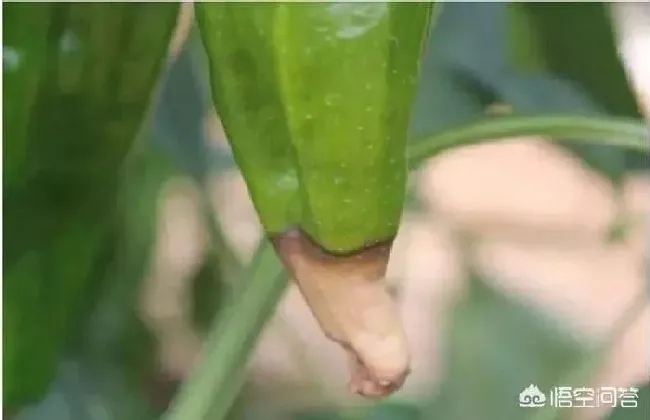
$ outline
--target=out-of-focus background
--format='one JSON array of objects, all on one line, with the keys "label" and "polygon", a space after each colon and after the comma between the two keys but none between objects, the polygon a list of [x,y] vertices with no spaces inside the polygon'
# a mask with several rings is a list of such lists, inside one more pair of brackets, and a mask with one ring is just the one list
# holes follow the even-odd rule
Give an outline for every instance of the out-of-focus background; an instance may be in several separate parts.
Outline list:
[{"label": "out-of-focus background", "polygon": [[[584,362],[587,352],[616,334],[593,373],[584,375],[573,385],[630,387],[650,380],[650,309],[620,328],[616,323],[647,283],[646,265],[650,207],[650,180],[647,158],[624,150],[586,145],[579,148],[539,137],[513,139],[452,150],[428,161],[412,174],[412,187],[387,277],[395,292],[413,354],[413,371],[401,392],[375,406],[347,394],[347,368],[343,353],[323,336],[297,290],[291,286],[267,325],[251,360],[246,384],[231,418],[262,419],[397,419],[494,420],[526,418],[533,412],[518,408],[518,393],[531,383],[547,390]],[[97,310],[89,319],[89,334],[78,350],[65,361],[46,401],[19,414],[18,419],[150,419],[166,407],[185,374],[197,360],[205,331],[223,300],[223,280],[236,260],[249,261],[262,235],[241,176],[233,165],[219,120],[209,105],[199,41],[191,28],[192,12],[188,3],[179,21],[177,36],[170,47],[170,67],[161,85],[158,103],[125,192],[124,241],[118,260],[106,269],[109,284]],[[476,118],[485,112],[546,111],[599,112],[598,106],[573,84],[541,73],[519,78],[503,66],[504,18],[501,4],[446,3],[428,44],[412,129],[415,138]],[[638,101],[650,121],[650,3],[615,4],[619,48]],[[602,419],[610,410],[604,408],[565,410],[562,419]],[[214,239],[221,234],[232,255]],[[649,418],[650,412],[617,418]]]}]

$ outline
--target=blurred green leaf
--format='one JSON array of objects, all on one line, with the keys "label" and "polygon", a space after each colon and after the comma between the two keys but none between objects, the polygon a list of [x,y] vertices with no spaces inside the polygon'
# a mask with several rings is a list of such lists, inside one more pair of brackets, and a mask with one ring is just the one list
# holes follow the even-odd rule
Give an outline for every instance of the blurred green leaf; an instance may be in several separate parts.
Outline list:
[{"label": "blurred green leaf", "polygon": [[[609,9],[610,5],[605,3],[538,4],[522,2],[508,4],[509,22],[512,31],[510,41],[514,63],[525,76],[517,82],[534,86],[534,79],[543,73],[558,78],[560,82],[580,92],[592,101],[595,106],[575,106],[574,111],[604,113],[642,119],[636,100],[630,88],[624,68],[617,51],[617,44]],[[608,146],[565,144],[564,145],[582,157],[586,164],[602,173],[617,184],[627,169],[627,164],[636,158],[630,152]],[[556,107],[579,105],[574,101],[561,100],[567,95],[557,95],[558,89],[547,89],[553,94],[523,97],[512,104],[524,112],[548,110]],[[580,98],[580,94],[573,96]]]},{"label": "blurred green leaf", "polygon": [[196,30],[191,30],[187,40],[178,55],[167,69],[159,98],[159,102],[152,122],[155,135],[151,138],[161,150],[167,150],[181,169],[201,182],[210,170],[220,171],[235,168],[231,154],[214,146],[214,142],[210,141],[206,127],[206,115],[212,106],[209,97],[209,88],[202,60],[203,51]]},{"label": "blurred green leaf", "polygon": [[32,420],[111,419],[153,419],[150,409],[137,398],[138,394],[133,393],[134,389],[124,382],[119,380],[119,374],[114,373],[109,377],[97,378],[97,373],[80,363],[75,361],[66,360],[60,364],[58,375],[51,384],[49,394],[37,405],[26,408],[15,416],[13,420]]},{"label": "blurred green leaf", "polygon": [[121,221],[119,233],[114,244],[114,259],[106,272],[101,301],[89,322],[83,350],[89,359],[99,361],[116,362],[115,358],[124,351],[122,340],[131,333],[130,329],[137,318],[137,308],[141,282],[148,268],[156,232],[156,218],[159,195],[164,182],[178,172],[168,156],[152,149],[146,149],[132,164],[127,170],[119,201]]},{"label": "blurred green leaf", "polygon": [[241,268],[238,260],[227,244],[214,213],[208,192],[207,177],[209,173],[219,173],[236,168],[233,158],[229,151],[219,148],[209,137],[206,120],[209,111],[212,107],[209,97],[209,86],[203,60],[204,51],[194,25],[185,43],[165,74],[157,108],[152,121],[153,137],[153,147],[167,152],[181,171],[192,176],[201,192],[201,207],[205,225],[210,237],[211,245],[198,277],[193,280],[194,297],[199,299],[196,303],[194,313],[195,320],[204,326],[216,312],[211,310],[218,305],[216,297],[225,294],[226,290],[220,287],[238,274]]},{"label": "blurred green leaf", "polygon": [[209,331],[210,325],[217,315],[225,299],[223,298],[226,291],[221,278],[215,278],[215,273],[219,274],[218,260],[214,259],[206,259],[192,282],[192,316],[194,323],[198,330],[205,334]]},{"label": "blurred green leaf", "polygon": [[84,314],[84,305],[90,291],[103,276],[96,273],[97,262],[113,229],[114,207],[119,174],[149,106],[150,98],[162,66],[177,14],[178,4],[151,6],[128,3],[112,4],[49,4],[3,6],[3,10],[11,9],[12,26],[4,29],[6,53],[3,70],[11,70],[10,84],[21,84],[10,91],[16,98],[2,96],[12,104],[16,124],[10,126],[11,158],[19,163],[10,174],[22,178],[10,185],[5,208],[7,255],[2,256],[6,267],[3,289],[5,298],[3,396],[5,405],[15,407],[39,401],[56,373],[57,364]]},{"label": "blurred green leaf", "polygon": [[585,354],[584,347],[547,317],[520,302],[497,291],[478,276],[471,276],[468,294],[453,310],[445,345],[444,377],[438,394],[428,407],[428,418],[443,418],[447,420],[520,420],[530,413],[518,405],[518,394],[530,384],[536,384],[543,392],[557,385],[563,374],[581,361]]},{"label": "blurred green leaf", "polygon": [[3,38],[3,120],[4,124],[2,128],[3,140],[3,186],[15,186],[25,181],[29,173],[27,162],[29,144],[28,128],[31,109],[36,99],[44,61],[47,50],[47,29],[50,16],[47,7],[35,8],[28,4],[14,4],[3,8],[4,17]]},{"label": "blurred green leaf", "polygon": [[[413,138],[420,138],[460,124],[481,118],[483,107],[494,100],[513,105],[516,114],[563,113],[578,115],[604,115],[610,113],[640,117],[616,50],[606,4],[570,4],[554,5],[522,3],[458,3],[444,3],[436,25],[430,36],[422,69],[411,132]],[[561,143],[575,153],[589,166],[618,183],[627,168],[642,169],[650,168],[647,152],[627,151],[607,145]],[[512,61],[512,43],[516,51],[525,52],[526,68],[516,67]],[[536,15],[538,9],[543,9],[541,16]],[[581,14],[582,8],[587,8],[587,13]]]},{"label": "blurred green leaf", "polygon": [[167,179],[179,173],[168,155],[153,149],[147,149],[133,161],[126,174],[120,200],[121,219],[120,234],[115,243],[115,259],[107,272],[101,299],[86,328],[87,332],[79,358],[85,368],[94,375],[105,410],[111,413],[109,418],[138,419],[152,418],[158,414],[150,399],[148,387],[152,386],[158,373],[156,339],[139,319],[138,308],[142,281],[148,268],[155,237],[157,207],[162,186]]},{"label": "blurred green leaf", "polygon": [[430,31],[421,65],[419,81],[410,128],[411,139],[416,139],[482,117],[489,95],[476,79],[467,76],[465,63],[469,56],[474,61],[473,49],[467,49],[472,43],[472,36],[480,35],[481,30],[492,30],[495,26],[485,25],[490,19],[475,19],[474,23],[478,24],[479,28],[473,27],[471,31],[463,25],[469,16],[473,16],[473,9],[464,7],[460,4],[446,3],[441,7],[435,23]]},{"label": "blurred green leaf", "polygon": [[161,185],[175,170],[168,157],[148,150],[133,161],[125,173],[118,201],[119,224],[107,243],[110,249],[94,274],[103,278],[94,292],[95,296],[86,304],[88,316],[81,328],[80,336],[76,345],[59,367],[59,374],[43,403],[23,411],[18,420],[97,418],[136,420],[154,418],[155,412],[145,391],[146,381],[156,374],[155,340],[138,318],[136,311],[141,282],[146,268],[155,233],[155,221],[156,207]]},{"label": "blurred green leaf", "polygon": [[224,286],[240,269],[238,260],[227,244],[211,206],[206,183],[209,172],[220,172],[234,168],[234,162],[231,155],[213,146],[206,129],[206,116],[210,107],[208,83],[202,70],[200,40],[197,36],[196,31],[192,30],[182,49],[167,71],[158,106],[152,122],[155,134],[152,138],[154,143],[153,147],[167,151],[179,168],[193,178],[202,195],[200,205],[202,209],[203,223],[209,233],[211,246],[206,259],[202,262],[200,270],[192,281],[192,315],[195,325],[204,333],[216,314],[222,298],[227,295],[228,290]]},{"label": "blurred green leaf", "polygon": [[[42,201],[41,191],[37,188],[27,190],[25,202],[13,195],[6,194],[5,215],[7,222],[6,243],[11,244],[3,256],[5,267],[3,289],[5,295],[4,308],[5,318],[3,322],[5,345],[3,358],[4,380],[11,383],[4,395],[10,405],[30,403],[37,399],[47,390],[47,386],[56,371],[56,365],[64,347],[73,334],[77,321],[83,316],[84,300],[92,288],[97,257],[101,254],[111,226],[112,208],[110,200],[113,196],[110,190],[106,190],[106,197],[96,200],[78,200],[76,209],[67,209],[68,202],[61,206],[47,205],[49,200]],[[38,226],[43,228],[38,236]]]},{"label": "blurred green leaf", "polygon": [[[641,118],[634,95],[630,90],[624,68],[619,58],[609,10],[610,5],[602,2],[559,4],[552,5],[526,2],[513,3],[508,4],[510,23],[516,30],[510,38],[515,65],[527,72],[546,72],[572,82],[586,93],[612,115]],[[527,51],[525,58],[521,51]],[[537,52],[533,58],[531,51]]]}]

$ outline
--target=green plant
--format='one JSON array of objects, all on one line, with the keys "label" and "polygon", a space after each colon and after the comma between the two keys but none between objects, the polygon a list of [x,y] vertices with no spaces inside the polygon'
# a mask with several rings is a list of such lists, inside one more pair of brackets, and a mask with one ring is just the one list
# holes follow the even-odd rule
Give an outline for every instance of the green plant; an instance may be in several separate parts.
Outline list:
[{"label": "green plant", "polygon": [[[62,349],[85,373],[76,388],[64,379],[52,382],[53,389],[81,402],[58,409],[61,414],[83,405],[83,411],[59,418],[92,418],[93,390],[101,390],[103,405],[114,418],[220,419],[230,415],[245,379],[245,366],[256,339],[287,286],[287,277],[272,247],[263,241],[253,261],[243,269],[224,241],[208,206],[205,223],[212,236],[210,264],[222,298],[212,300],[215,319],[207,335],[204,355],[164,415],[151,404],[129,377],[150,375],[153,346],[136,344],[149,339],[134,313],[135,297],[153,242],[151,217],[163,179],[179,173],[189,174],[205,192],[207,171],[230,159],[209,146],[198,127],[207,102],[206,64],[190,53],[172,65],[189,64],[191,74],[194,108],[180,106],[169,112],[168,88],[180,79],[167,76],[153,120],[144,119],[148,97],[159,72],[160,56],[146,64],[135,64],[149,48],[159,56],[167,43],[178,5],[4,5],[5,16],[3,64],[5,116],[5,215],[7,234],[5,256],[5,317],[4,400],[11,407],[44,395]],[[619,188],[629,171],[646,170],[650,141],[618,57],[605,3],[558,5],[448,3],[439,9],[425,49],[411,123],[407,157],[409,170],[446,150],[510,136],[536,134],[557,140]],[[449,378],[434,400],[407,408],[380,405],[370,410],[313,413],[299,418],[430,418],[431,414],[451,418],[515,419],[527,414],[495,402],[518,389],[522,376],[508,376],[495,386],[495,373],[481,367],[496,363],[509,353],[518,356],[525,350],[513,344],[527,334],[539,340],[520,366],[542,384],[554,384],[562,378],[579,384],[589,375],[602,349],[591,350],[538,323],[541,318],[486,287],[479,273],[474,273],[470,298],[454,312]],[[219,111],[234,109],[242,90],[278,89],[278,80],[243,79],[241,69],[220,82],[225,86],[240,86],[219,99]],[[91,58],[87,68],[71,55],[68,71],[52,61],[77,34],[90,34],[77,39]],[[340,79],[351,83],[372,76],[381,81],[374,66],[386,59],[378,54],[374,63],[357,54],[359,73]],[[228,29],[249,42],[268,22],[254,20]],[[99,107],[95,115],[89,98],[103,93],[134,99]],[[213,76],[227,68],[228,61],[206,40]],[[41,411],[24,410],[17,418],[58,418],[47,397]],[[470,387],[477,393],[494,391],[486,401],[464,407],[461,396]],[[125,159],[143,119],[148,123],[140,137],[148,140],[132,160]],[[484,108],[497,101],[512,105],[512,115],[487,117]],[[91,286],[79,287],[85,278],[105,278],[95,291],[100,297],[87,298],[87,326],[81,300],[92,293]],[[329,16],[356,28],[354,4]],[[464,348],[466,334],[480,336],[486,351]],[[411,102],[407,90],[387,90],[406,110]],[[54,86],[60,103],[51,103],[35,92]],[[634,230],[622,206],[613,226]],[[622,328],[647,302],[643,295],[617,328]],[[245,162],[253,155],[235,148],[235,158],[248,178]],[[69,107],[68,87],[88,101]],[[333,65],[322,89],[341,82]],[[183,54],[202,49],[193,33]],[[260,119],[249,118],[242,129],[261,130]],[[328,135],[329,127],[324,123],[305,135]],[[226,40],[218,46],[235,54],[240,50]],[[264,210],[256,203],[266,228],[274,232]],[[203,15],[204,40],[214,34]],[[342,198],[326,193],[330,210]],[[401,192],[388,198],[396,206],[402,207]],[[211,4],[215,11],[244,6]],[[350,100],[350,118],[362,106]],[[545,418],[560,418],[564,413],[544,411]],[[61,376],[68,378],[69,364],[61,363]],[[124,83],[123,90],[108,91],[112,83]],[[303,13],[322,5],[299,5]],[[342,233],[336,225],[331,237],[338,239]],[[405,134],[406,128],[396,124],[397,135]],[[115,114],[128,121],[114,125]],[[332,152],[332,165],[343,159]],[[112,361],[109,349],[122,354]],[[625,418],[623,411],[612,414],[612,418]],[[51,333],[52,340],[38,336],[42,332]],[[133,71],[134,80],[119,75]],[[403,61],[413,66],[414,54]],[[278,228],[298,219],[289,217]],[[343,53],[332,47],[333,58]],[[275,49],[287,41],[279,37]],[[160,152],[166,147],[172,160]],[[333,140],[322,138],[319,147]],[[22,48],[27,54],[11,55]]]},{"label": "green plant", "polygon": [[7,18],[4,41],[3,78],[12,87],[3,98],[9,106],[9,123],[3,134],[10,165],[5,190],[6,239],[10,245],[3,256],[6,270],[3,286],[5,299],[3,376],[5,385],[3,395],[6,406],[14,407],[40,399],[54,376],[61,352],[82,312],[82,304],[95,280],[94,267],[112,229],[120,169],[144,118],[159,70],[163,68],[178,6],[82,4],[12,4],[5,7]]},{"label": "green plant", "polygon": [[[257,6],[203,4],[196,7],[198,22],[209,59],[212,96],[265,231],[289,272],[296,281],[326,335],[346,348],[353,365],[350,383],[361,395],[385,394],[400,386],[408,370],[408,351],[388,295],[376,281],[384,276],[393,239],[397,233],[406,187],[406,156],[407,128],[419,69],[419,59],[431,15],[431,4],[404,5],[378,3],[370,4],[271,5],[261,8]],[[355,19],[361,30],[351,31],[348,19]],[[365,73],[365,83],[359,83],[356,72]]]}]

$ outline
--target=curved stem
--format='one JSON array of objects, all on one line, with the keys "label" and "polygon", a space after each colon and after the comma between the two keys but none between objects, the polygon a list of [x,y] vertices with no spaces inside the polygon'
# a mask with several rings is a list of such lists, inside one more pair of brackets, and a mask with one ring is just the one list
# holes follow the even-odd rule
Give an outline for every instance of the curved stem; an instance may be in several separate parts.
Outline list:
[{"label": "curved stem", "polygon": [[[257,338],[285,290],[287,279],[271,247],[264,239],[254,260],[246,271],[241,292],[236,295],[234,301],[217,320],[206,342],[201,360],[182,387],[172,406],[161,419],[165,420],[202,420],[208,417],[212,420],[224,420],[244,381],[243,373]],[[526,135],[539,135],[578,141],[589,141],[645,151],[650,150],[649,129],[635,120],[604,118],[560,116],[542,116],[522,117],[510,116],[496,118],[444,131],[414,144],[408,151],[409,168],[414,169],[424,160],[452,147],[475,144],[494,139]]]},{"label": "curved stem", "polygon": [[557,115],[543,115],[541,116],[512,116],[496,117],[450,129],[416,142],[409,147],[408,154],[409,165],[411,169],[418,166],[422,161],[443,151],[455,147],[475,144],[502,139],[508,137],[538,135],[558,139],[586,142],[616,146],[643,151],[650,151],[650,130],[641,121],[627,118],[596,117]]},{"label": "curved stem", "polygon": [[207,418],[214,419],[224,419],[228,413],[239,392],[244,381],[243,373],[258,336],[267,321],[271,316],[285,289],[287,280],[271,246],[264,240],[241,280],[244,282],[243,289],[217,319],[204,345],[200,360],[182,386],[179,394],[174,400],[172,405],[162,417],[163,420],[202,420]]}]

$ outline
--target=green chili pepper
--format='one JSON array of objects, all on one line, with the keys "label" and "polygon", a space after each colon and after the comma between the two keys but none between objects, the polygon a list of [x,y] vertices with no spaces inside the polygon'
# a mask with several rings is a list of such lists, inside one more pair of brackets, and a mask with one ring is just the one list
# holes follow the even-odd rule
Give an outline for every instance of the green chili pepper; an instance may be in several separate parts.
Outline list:
[{"label": "green chili pepper", "polygon": [[387,292],[375,281],[384,276],[391,245],[399,224],[406,188],[406,138],[422,48],[431,15],[432,3],[327,3],[254,5],[197,3],[196,14],[208,56],[213,99],[262,224],[288,270],[292,273],[326,334],[349,349],[354,367],[351,386],[363,395],[383,395],[400,386],[408,369],[408,352]]},{"label": "green chili pepper", "polygon": [[166,60],[168,46],[176,21],[179,4],[97,3],[54,3],[12,4],[3,5],[5,16],[3,47],[4,102],[10,121],[3,129],[5,148],[5,175],[9,178],[5,188],[4,366],[4,405],[11,408],[36,401],[43,396],[55,372],[59,357],[80,315],[86,291],[100,276],[93,276],[93,266],[110,230],[121,166],[145,117],[155,84]]}]

